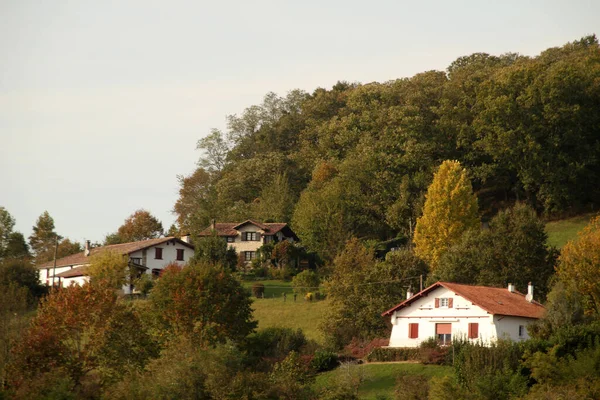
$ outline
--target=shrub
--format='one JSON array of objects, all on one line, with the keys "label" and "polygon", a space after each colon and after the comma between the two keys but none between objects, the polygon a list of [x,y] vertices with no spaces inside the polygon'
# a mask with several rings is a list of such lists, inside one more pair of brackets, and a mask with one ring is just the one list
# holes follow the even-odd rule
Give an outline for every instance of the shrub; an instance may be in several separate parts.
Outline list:
[{"label": "shrub", "polygon": [[409,400],[428,399],[429,383],[427,377],[418,375],[408,375],[404,373],[397,377],[395,389],[395,400]]},{"label": "shrub", "polygon": [[270,327],[259,331],[249,336],[246,341],[247,352],[251,358],[270,358],[283,359],[292,351],[299,352],[307,343],[306,338],[301,329],[294,330],[290,328]]},{"label": "shrub", "polygon": [[320,278],[314,271],[306,270],[295,276],[292,280],[292,286],[295,293],[301,294],[305,294],[311,292],[317,292],[320,282]]},{"label": "shrub", "polygon": [[367,355],[366,360],[369,362],[383,362],[400,361],[419,360],[421,355],[421,349],[417,348],[376,348]]},{"label": "shrub", "polygon": [[305,300],[310,301],[312,301],[314,298],[315,297],[313,293],[310,292],[305,294]]},{"label": "shrub", "polygon": [[336,368],[339,364],[338,357],[336,353],[327,351],[316,351],[310,365],[313,370],[317,372],[322,372],[331,370]]},{"label": "shrub", "polygon": [[264,296],[265,288],[264,284],[260,283],[254,283],[252,286],[252,291],[253,295],[257,298],[263,298]]}]

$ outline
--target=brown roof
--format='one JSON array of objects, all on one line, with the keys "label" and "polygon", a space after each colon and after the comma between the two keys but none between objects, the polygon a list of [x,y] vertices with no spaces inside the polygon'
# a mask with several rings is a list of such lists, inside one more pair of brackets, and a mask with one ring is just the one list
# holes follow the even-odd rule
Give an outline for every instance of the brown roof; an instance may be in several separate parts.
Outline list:
[{"label": "brown roof", "polygon": [[467,300],[480,307],[491,314],[532,318],[539,319],[544,315],[545,309],[541,304],[535,301],[529,302],[525,299],[525,295],[516,291],[511,293],[507,288],[498,288],[482,286],[477,286],[445,282],[437,282],[408,299],[383,313],[382,316],[389,315],[396,311],[406,307],[416,300],[427,295],[434,290],[440,287],[444,287]]},{"label": "brown roof", "polygon": [[56,277],[64,278],[68,278],[82,276],[87,276],[87,274],[88,266],[79,266],[81,267],[77,267],[70,269],[72,270],[65,271],[59,274],[56,274]]},{"label": "brown roof", "polygon": [[[104,251],[114,251],[125,255],[130,253],[173,240],[188,247],[193,248],[192,245],[174,237],[164,237],[162,238],[152,239],[141,241],[118,244],[98,247],[91,249],[90,256],[97,254]],[[74,265],[80,265],[89,263],[89,256],[84,255],[84,252],[74,254],[56,260],[56,267]],[[51,260],[36,267],[41,268],[39,269],[53,267],[55,261]]]},{"label": "brown roof", "polygon": [[[286,223],[260,223],[250,220],[248,220],[241,223],[215,223],[215,229],[218,236],[235,236],[239,233],[236,229],[248,223],[254,224],[260,228],[266,233],[270,234],[274,234],[282,230],[288,226]],[[212,235],[212,227],[210,226],[205,229],[199,233],[199,236],[208,236]]]}]

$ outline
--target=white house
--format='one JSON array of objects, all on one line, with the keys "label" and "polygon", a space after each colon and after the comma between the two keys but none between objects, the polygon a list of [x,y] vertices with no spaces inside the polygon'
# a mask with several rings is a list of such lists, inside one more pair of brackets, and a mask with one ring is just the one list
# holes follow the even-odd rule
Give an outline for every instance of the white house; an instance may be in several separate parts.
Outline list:
[{"label": "white house", "polygon": [[473,341],[480,340],[487,344],[501,338],[516,341],[528,339],[527,325],[542,317],[546,309],[541,304],[533,300],[533,286],[529,283],[527,295],[517,292],[513,284],[509,284],[507,289],[442,282],[438,282],[416,294],[407,293],[407,299],[381,315],[391,317],[392,329],[389,347],[417,347],[421,342],[433,337],[443,344],[450,344],[453,337],[462,337]]},{"label": "white house", "polygon": [[[173,262],[184,264],[194,255],[194,246],[174,237],[164,237],[155,239],[91,248],[89,240],[85,243],[85,251],[68,256],[56,260],[56,266],[53,260],[42,264],[38,266],[39,279],[42,284],[62,286],[68,286],[72,283],[82,284],[89,281],[87,270],[90,263],[90,256],[106,251],[116,252],[128,257],[130,267],[136,268],[141,272],[156,275],[168,264]],[[123,287],[125,293],[131,293],[131,287]]]},{"label": "white house", "polygon": [[210,226],[199,233],[199,237],[206,237],[210,236],[215,232],[219,237],[223,237],[227,242],[230,247],[234,248],[239,255],[243,257],[245,261],[249,262],[256,257],[256,252],[263,244],[273,242],[279,242],[286,240],[292,242],[300,240],[286,223],[260,223],[250,220],[240,223],[217,223],[213,220]]}]

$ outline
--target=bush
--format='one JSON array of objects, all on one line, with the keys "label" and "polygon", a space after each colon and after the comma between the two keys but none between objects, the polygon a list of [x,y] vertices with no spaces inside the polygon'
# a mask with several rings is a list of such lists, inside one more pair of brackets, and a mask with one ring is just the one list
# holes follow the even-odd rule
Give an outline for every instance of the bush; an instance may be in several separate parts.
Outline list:
[{"label": "bush", "polygon": [[409,400],[428,399],[429,383],[427,377],[418,375],[408,375],[404,373],[397,378],[395,389],[395,400]]},{"label": "bush", "polygon": [[313,293],[310,292],[305,294],[305,300],[310,301],[312,301],[315,297]]},{"label": "bush", "polygon": [[420,360],[421,354],[421,349],[417,348],[376,348],[367,355],[366,360],[369,362],[384,362],[399,361]]},{"label": "bush", "polygon": [[338,357],[336,353],[327,351],[316,351],[310,365],[313,370],[317,372],[323,372],[331,370],[336,368],[339,364]]},{"label": "bush", "polygon": [[292,351],[299,352],[307,343],[306,338],[301,329],[294,330],[290,328],[270,327],[259,331],[249,336],[246,341],[247,352],[251,358],[268,358],[283,359]]},{"label": "bush", "polygon": [[311,292],[317,292],[320,282],[320,278],[314,271],[306,270],[295,276],[292,280],[292,285],[294,292],[302,295]]},{"label": "bush", "polygon": [[260,283],[254,283],[252,286],[252,291],[253,295],[257,298],[264,298],[265,287],[264,284]]}]

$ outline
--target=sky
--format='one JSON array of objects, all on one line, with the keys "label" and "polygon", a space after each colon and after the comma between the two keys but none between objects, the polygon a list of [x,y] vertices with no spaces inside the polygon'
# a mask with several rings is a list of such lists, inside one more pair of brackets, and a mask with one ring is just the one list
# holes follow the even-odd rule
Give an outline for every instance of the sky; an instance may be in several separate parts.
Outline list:
[{"label": "sky", "polygon": [[339,80],[365,83],[393,80],[429,70],[444,70],[456,58],[479,51],[497,55],[510,51],[533,56],[550,47],[560,46],[589,34],[600,33],[600,2],[579,0],[429,1],[180,1],[125,0],[121,1],[60,1],[0,0],[0,203],[17,221],[15,229],[27,237],[40,214],[46,209],[54,219],[57,233],[76,241],[102,241],[107,233],[114,232],[132,212],[143,207],[157,217],[166,229],[176,220],[171,211],[178,196],[178,175],[191,175],[201,154],[195,144],[213,128],[226,129],[226,115],[242,113],[245,108],[260,103],[265,94],[271,91],[283,95],[296,88],[311,92],[318,87],[330,88]]}]

